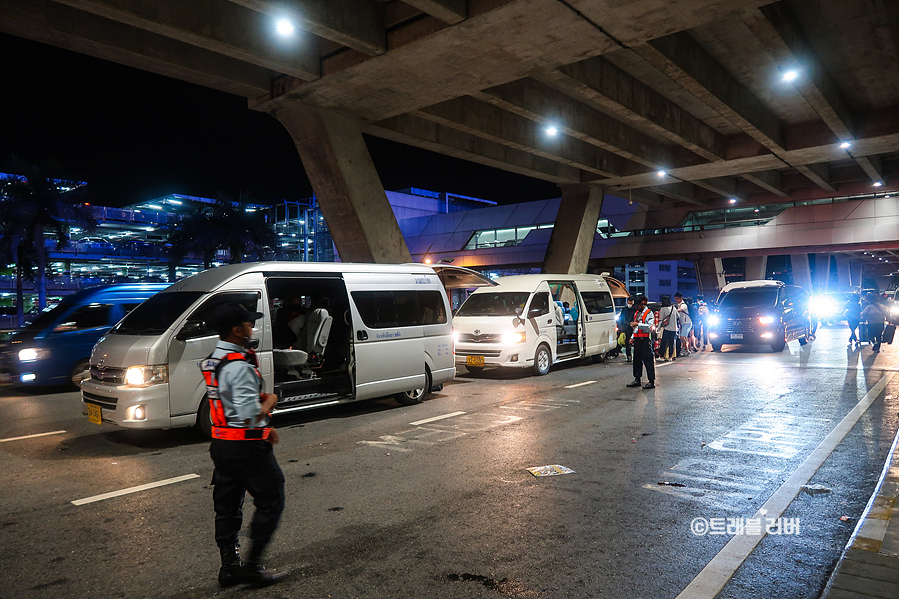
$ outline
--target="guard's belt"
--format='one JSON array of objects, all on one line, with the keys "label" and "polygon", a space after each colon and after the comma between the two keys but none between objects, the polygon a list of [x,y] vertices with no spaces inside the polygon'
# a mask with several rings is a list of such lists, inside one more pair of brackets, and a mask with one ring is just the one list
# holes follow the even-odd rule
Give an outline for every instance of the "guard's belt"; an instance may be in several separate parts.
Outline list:
[{"label": "guard's belt", "polygon": [[212,426],[212,439],[233,440],[239,441],[244,440],[264,440],[269,438],[272,429],[271,427],[259,428],[242,428],[224,427]]}]

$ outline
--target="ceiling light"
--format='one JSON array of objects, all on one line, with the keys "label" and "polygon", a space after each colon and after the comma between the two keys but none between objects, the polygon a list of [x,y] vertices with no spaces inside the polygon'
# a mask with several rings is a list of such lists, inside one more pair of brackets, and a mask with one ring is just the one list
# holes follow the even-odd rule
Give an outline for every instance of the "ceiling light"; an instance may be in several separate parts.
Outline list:
[{"label": "ceiling light", "polygon": [[734,204],[738,201],[734,198],[730,198],[729,201],[730,204]]},{"label": "ceiling light", "polygon": [[290,20],[286,19],[282,19],[277,22],[276,27],[278,33],[285,36],[290,35],[294,32],[296,28]]},{"label": "ceiling light", "polygon": [[554,126],[548,126],[545,130],[546,134],[550,136],[554,136],[558,134],[558,128]]},{"label": "ceiling light", "polygon": [[783,81],[788,82],[794,81],[798,76],[798,71],[792,69],[783,73]]},{"label": "ceiling light", "polygon": [[660,170],[655,174],[659,177],[663,177],[667,175],[667,172],[663,170]]},{"label": "ceiling light", "polygon": [[879,187],[883,185],[883,182],[881,181],[877,181],[873,183],[874,188],[875,187]]},{"label": "ceiling light", "polygon": [[848,149],[850,146],[851,148],[851,143],[847,141],[845,141],[841,143],[839,147],[842,149]]}]

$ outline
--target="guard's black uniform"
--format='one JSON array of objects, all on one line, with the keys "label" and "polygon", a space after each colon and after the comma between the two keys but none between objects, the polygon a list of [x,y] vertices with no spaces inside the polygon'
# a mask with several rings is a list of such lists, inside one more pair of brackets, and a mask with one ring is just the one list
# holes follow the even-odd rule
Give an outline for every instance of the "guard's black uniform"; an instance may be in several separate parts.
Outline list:
[{"label": "guard's black uniform", "polygon": [[654,323],[654,316],[651,310],[642,305],[636,310],[634,317],[633,336],[634,349],[633,370],[635,382],[640,380],[644,366],[646,370],[648,380],[650,385],[654,384],[655,378],[654,355],[650,333]]}]

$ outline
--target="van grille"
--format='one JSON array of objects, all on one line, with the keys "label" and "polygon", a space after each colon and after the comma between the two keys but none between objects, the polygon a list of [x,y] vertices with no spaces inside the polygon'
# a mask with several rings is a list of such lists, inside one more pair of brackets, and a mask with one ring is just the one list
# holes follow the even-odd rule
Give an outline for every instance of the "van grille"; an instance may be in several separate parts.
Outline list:
[{"label": "van grille", "polygon": [[488,349],[480,350],[482,349],[470,350],[461,350],[457,348],[455,354],[462,357],[469,356],[500,357],[502,350],[497,349],[497,350]]},{"label": "van grille", "polygon": [[744,318],[742,319],[727,319],[725,322],[725,328],[727,333],[754,333],[754,318]]},{"label": "van grille", "polygon": [[459,336],[459,342],[480,343],[500,343],[502,340],[502,334],[483,334],[461,333]]},{"label": "van grille", "polygon": [[120,384],[124,383],[124,379],[126,368],[102,367],[91,365],[90,370],[91,380],[106,384]]},{"label": "van grille", "polygon": [[106,397],[90,393],[82,390],[82,396],[83,402],[98,405],[102,408],[106,409],[115,410],[117,403],[117,397]]}]

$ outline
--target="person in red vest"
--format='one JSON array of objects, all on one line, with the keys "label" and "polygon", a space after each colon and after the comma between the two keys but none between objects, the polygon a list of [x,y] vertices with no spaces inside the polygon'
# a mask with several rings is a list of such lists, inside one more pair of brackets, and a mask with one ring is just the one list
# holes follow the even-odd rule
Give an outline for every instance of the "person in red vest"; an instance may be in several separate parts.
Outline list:
[{"label": "person in red vest", "polygon": [[[654,313],[647,307],[648,299],[645,295],[639,295],[635,301],[636,309],[632,327],[634,332],[632,337],[634,348],[633,368],[634,380],[626,386],[632,388],[641,387],[645,389],[655,389],[655,376],[654,355],[651,338],[651,334],[655,323]],[[647,384],[642,384],[641,379],[644,365],[646,370],[648,380]]]},{"label": "person in red vest", "polygon": [[[276,583],[283,575],[261,565],[261,557],[279,523],[285,502],[284,476],[274,456],[273,447],[279,440],[278,432],[271,426],[270,412],[277,403],[277,395],[263,392],[263,382],[253,350],[253,324],[263,314],[249,311],[236,301],[218,306],[213,313],[213,320],[220,338],[213,353],[199,365],[206,381],[212,427],[210,453],[214,466],[215,539],[220,551],[222,564],[218,577],[220,586],[227,587],[243,583],[260,586]],[[251,544],[246,563],[241,563],[238,536],[242,526],[243,504],[247,491],[253,498],[256,509],[249,532]]]}]

